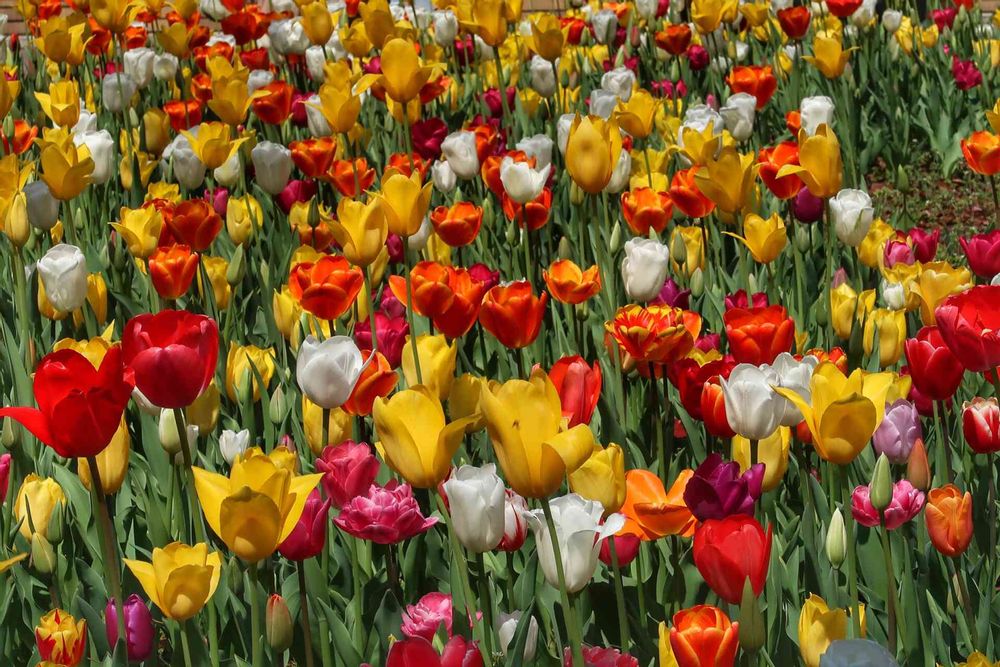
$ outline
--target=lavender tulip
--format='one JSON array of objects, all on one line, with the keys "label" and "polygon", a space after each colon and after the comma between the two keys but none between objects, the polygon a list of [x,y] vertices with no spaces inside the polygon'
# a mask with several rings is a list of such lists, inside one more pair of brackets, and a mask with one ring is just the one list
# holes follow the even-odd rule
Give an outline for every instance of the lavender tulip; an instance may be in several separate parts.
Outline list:
[{"label": "lavender tulip", "polygon": [[904,399],[899,399],[886,406],[885,417],[873,435],[873,446],[877,454],[885,454],[891,463],[898,464],[906,464],[917,439],[922,438],[922,431],[918,412],[914,404]]}]

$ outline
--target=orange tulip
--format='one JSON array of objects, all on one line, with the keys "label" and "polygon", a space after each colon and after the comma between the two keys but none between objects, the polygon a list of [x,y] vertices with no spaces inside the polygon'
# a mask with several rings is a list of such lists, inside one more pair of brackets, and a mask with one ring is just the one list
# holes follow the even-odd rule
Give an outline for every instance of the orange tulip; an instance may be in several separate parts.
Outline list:
[{"label": "orange tulip", "polygon": [[174,237],[180,242],[191,247],[195,252],[201,252],[209,248],[223,226],[223,220],[207,200],[200,198],[183,201],[174,207],[173,216],[163,218]]},{"label": "orange tulip", "polygon": [[[479,314],[485,291],[485,284],[476,279],[465,269],[444,266],[435,262],[421,261],[410,271],[410,278],[414,312],[430,318],[436,328],[450,338],[457,338],[468,332],[474,324]],[[405,277],[400,276],[390,276],[389,285],[392,292],[404,305],[408,305]]]},{"label": "orange tulip", "polygon": [[407,177],[411,176],[414,169],[420,174],[420,180],[425,181],[432,162],[421,157],[417,152],[411,154],[401,153],[395,153],[389,156],[383,175],[383,182],[388,177],[386,173],[390,168]]},{"label": "orange tulip", "polygon": [[191,95],[198,101],[200,105],[206,105],[211,101],[213,96],[212,87],[212,78],[206,73],[202,72],[191,77]]},{"label": "orange tulip", "polygon": [[780,199],[786,200],[796,196],[803,186],[801,179],[795,173],[778,178],[777,173],[784,165],[797,165],[799,161],[798,143],[794,141],[785,141],[773,147],[761,148],[758,159],[760,167],[759,172],[761,179],[772,193]]},{"label": "orange tulip", "polygon": [[977,131],[965,139],[961,139],[961,149],[969,167],[977,173],[990,176],[1000,173],[1000,135],[995,134],[988,131]]},{"label": "orange tulip", "polygon": [[715,208],[715,204],[707,197],[701,191],[695,184],[695,175],[700,168],[695,166],[685,170],[677,171],[672,178],[669,194],[674,205],[685,215],[692,218],[703,218],[710,214]]},{"label": "orange tulip", "polygon": [[[291,142],[289,146],[294,164],[309,178],[321,178],[327,173],[333,163],[336,152],[337,144],[335,139],[331,137],[315,137]],[[353,187],[353,172],[351,176],[352,180],[351,186]]]},{"label": "orange tulip", "polygon": [[673,203],[669,194],[664,192],[658,192],[648,187],[642,187],[635,190],[623,192],[621,196],[621,205],[624,218],[627,224],[636,236],[648,236],[650,228],[659,233],[664,230],[673,213]]},{"label": "orange tulip", "polygon": [[482,208],[470,202],[456,202],[451,207],[441,206],[436,207],[431,213],[430,218],[436,233],[446,244],[452,247],[460,247],[472,243],[478,235],[482,224],[483,212]]},{"label": "orange tulip", "polygon": [[364,276],[359,268],[351,266],[344,256],[325,256],[314,262],[302,262],[293,266],[289,278],[289,290],[293,297],[298,300],[303,309],[324,320],[332,320],[338,318],[349,309],[354,302],[364,282]]},{"label": "orange tulip", "polygon": [[[343,408],[348,414],[365,417],[371,414],[374,402],[378,398],[388,396],[395,388],[399,377],[387,360],[380,352],[375,352],[375,357],[363,370],[348,401],[344,404]],[[372,351],[362,349],[362,357],[366,360],[370,355]]]},{"label": "orange tulip", "polygon": [[530,231],[538,230],[547,224],[552,206],[552,190],[546,186],[537,198],[524,205],[519,204],[511,199],[504,193],[502,197],[502,204],[505,215],[508,219],[515,222],[521,229],[526,228]]},{"label": "orange tulip", "polygon": [[664,305],[641,306],[631,305],[618,309],[613,320],[605,324],[606,329],[622,351],[639,362],[668,363],[686,357],[692,350],[701,328],[701,317],[696,313]]},{"label": "orange tulip", "polygon": [[733,665],[739,648],[739,623],[732,623],[723,610],[704,604],[680,611],[673,616],[673,626],[670,631],[669,640],[674,659],[678,667],[721,667]]},{"label": "orange tulip", "polygon": [[549,294],[543,292],[539,298],[534,295],[530,283],[522,280],[503,285],[498,285],[489,290],[484,297],[479,317],[481,325],[495,337],[506,347],[513,349],[522,348],[534,342],[540,331]]},{"label": "orange tulip", "polygon": [[284,122],[291,114],[294,88],[289,84],[283,81],[275,81],[258,89],[258,94],[263,93],[260,97],[255,98],[252,102],[253,111],[262,122],[274,125],[278,125]]},{"label": "orange tulip", "polygon": [[598,266],[594,265],[584,271],[570,259],[554,261],[549,267],[547,271],[543,271],[543,278],[552,296],[559,302],[576,305],[584,302],[601,292],[601,280]]},{"label": "orange tulip", "polygon": [[949,484],[942,487],[929,490],[925,514],[928,533],[932,544],[943,555],[954,558],[964,553],[970,544],[973,532],[973,507],[971,494],[967,492],[963,494],[956,486]]},{"label": "orange tulip", "polygon": [[364,191],[370,189],[374,182],[375,176],[375,170],[369,168],[366,158],[357,158],[353,160],[335,160],[327,171],[325,176],[327,180],[333,184],[342,196],[354,198]]},{"label": "orange tulip", "polygon": [[626,499],[619,512],[625,516],[625,525],[621,532],[638,536],[644,541],[651,541],[670,535],[693,536],[697,522],[683,500],[684,489],[694,472],[689,469],[681,471],[669,491],[665,490],[663,482],[656,474],[644,469],[636,469],[626,472]]},{"label": "orange tulip", "polygon": [[197,99],[191,100],[173,100],[165,102],[162,108],[169,118],[172,129],[178,133],[183,130],[187,130],[201,123],[202,117],[202,102]]},{"label": "orange tulip", "polygon": [[149,275],[155,289],[162,298],[170,300],[176,300],[187,292],[197,271],[199,259],[199,255],[191,250],[190,246],[177,244],[166,248],[159,248],[149,257]]},{"label": "orange tulip", "polygon": [[771,66],[737,66],[732,69],[727,77],[726,82],[733,93],[746,93],[754,96],[757,101],[756,107],[758,111],[765,107],[777,89],[777,82]]},{"label": "orange tulip", "polygon": [[686,23],[668,25],[665,30],[656,33],[654,39],[658,47],[677,57],[686,51],[690,44],[692,37],[692,30]]}]

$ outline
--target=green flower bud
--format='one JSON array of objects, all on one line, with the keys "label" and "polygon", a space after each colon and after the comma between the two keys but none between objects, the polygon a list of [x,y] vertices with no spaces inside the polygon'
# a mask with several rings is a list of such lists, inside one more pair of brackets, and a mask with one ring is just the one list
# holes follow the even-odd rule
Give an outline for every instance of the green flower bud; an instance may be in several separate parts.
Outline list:
[{"label": "green flower bud", "polygon": [[284,419],[286,412],[286,403],[282,387],[279,385],[271,395],[268,411],[269,418],[273,424],[277,425],[281,424]]},{"label": "green flower bud", "polygon": [[691,290],[692,296],[699,297],[704,293],[705,285],[704,274],[701,268],[699,267],[692,272],[689,282],[689,287]]},{"label": "green flower bud", "polygon": [[36,533],[31,537],[30,552],[30,562],[33,568],[41,574],[50,574],[54,572],[56,568],[56,555],[52,546],[46,538]]},{"label": "green flower bud", "polygon": [[294,635],[294,628],[289,609],[284,599],[279,595],[274,594],[269,597],[266,608],[266,617],[265,621],[266,635],[270,647],[277,653],[282,653],[290,648]]},{"label": "green flower bud", "polygon": [[242,244],[237,246],[232,258],[229,263],[226,273],[226,277],[227,283],[231,286],[235,286],[241,282],[246,271],[246,266],[244,246]]},{"label": "green flower bud", "polygon": [[826,556],[835,569],[839,569],[846,557],[847,535],[843,515],[838,507],[832,514],[825,541]]},{"label": "green flower bud", "polygon": [[739,628],[738,634],[739,638],[739,643],[743,650],[750,654],[756,653],[764,644],[766,639],[766,627],[760,605],[748,578],[745,580],[740,607]]},{"label": "green flower bud", "polygon": [[571,259],[573,255],[572,252],[572,247],[571,243],[567,237],[562,236],[558,244],[557,254],[559,259]]},{"label": "green flower bud", "polygon": [[885,454],[881,454],[876,462],[873,472],[869,490],[870,501],[873,507],[881,513],[889,506],[892,500],[893,492],[893,486],[889,462]]}]

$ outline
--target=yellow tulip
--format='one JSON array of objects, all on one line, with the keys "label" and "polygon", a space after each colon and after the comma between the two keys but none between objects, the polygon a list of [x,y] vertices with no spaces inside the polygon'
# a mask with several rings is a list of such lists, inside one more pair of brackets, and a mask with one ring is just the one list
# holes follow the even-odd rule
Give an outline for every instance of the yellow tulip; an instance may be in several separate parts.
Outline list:
[{"label": "yellow tulip", "polygon": [[1000,661],[994,662],[986,657],[983,653],[977,651],[969,655],[966,662],[956,664],[955,667],[1000,667]]},{"label": "yellow tulip", "polygon": [[86,340],[79,341],[69,338],[65,338],[58,341],[53,345],[53,352],[65,349],[72,349],[87,358],[95,368],[98,368],[103,360],[105,355],[112,345],[109,339],[111,332],[111,327],[104,333],[107,335],[96,336]]},{"label": "yellow tulip", "polygon": [[44,114],[57,126],[72,128],[78,122],[80,113],[80,102],[78,84],[71,79],[49,83],[46,93],[35,92],[35,96]]},{"label": "yellow tulip", "polygon": [[[434,335],[422,334],[417,336],[417,348],[423,385],[442,401],[449,397],[454,380],[458,348],[456,342],[448,343],[447,337],[442,334]],[[408,385],[416,385],[418,381],[413,354],[413,347],[408,336],[402,352],[402,367],[404,376]]]},{"label": "yellow tulip", "polygon": [[14,506],[14,518],[19,524],[19,531],[24,538],[30,541],[33,533],[47,539],[50,519],[56,508],[57,504],[65,505],[67,501],[66,497],[60,485],[52,478],[40,478],[36,473],[30,473],[25,477],[17,494]]},{"label": "yellow tulip", "polygon": [[[120,425],[108,446],[95,457],[103,489],[106,494],[114,494],[120,489],[123,483],[128,469],[130,452],[130,438],[124,416]],[[77,459],[78,467],[78,474],[83,485],[89,490],[91,486],[91,477],[89,463],[85,458]]]},{"label": "yellow tulip", "polygon": [[607,185],[617,164],[622,148],[622,137],[616,120],[604,120],[596,116],[583,116],[577,115],[570,130],[565,155],[567,169],[573,181],[588,194],[599,194]]},{"label": "yellow tulip", "polygon": [[962,292],[970,288],[974,283],[970,270],[965,267],[954,267],[946,261],[936,261],[922,264],[912,289],[920,301],[920,307],[921,319],[924,325],[931,325],[936,324],[935,311],[938,305],[950,295]]},{"label": "yellow tulip", "polygon": [[[765,25],[769,17],[770,7],[770,3],[764,2],[755,3],[751,2],[747,2],[739,6],[739,11],[747,21],[752,28],[757,28]],[[767,41],[766,37],[761,41]]]},{"label": "yellow tulip", "polygon": [[[92,312],[98,324],[104,324],[107,320],[107,311],[108,305],[107,286],[101,273],[90,273],[87,278],[87,306]],[[84,326],[86,320],[82,307],[72,312],[74,326],[79,327]]]},{"label": "yellow tulip", "polygon": [[185,408],[185,415],[188,424],[198,426],[200,434],[206,436],[214,430],[218,420],[220,409],[220,392],[214,379],[205,390],[196,398],[194,403]]},{"label": "yellow tulip", "polygon": [[313,403],[303,396],[302,401],[303,425],[307,443],[314,456],[319,456],[322,452],[326,445],[337,445],[348,439],[351,435],[351,416],[341,408],[330,409],[330,417],[328,423],[328,442],[324,443],[322,435],[322,408]]},{"label": "yellow tulip", "polygon": [[334,26],[332,17],[324,1],[317,0],[301,7],[301,13],[300,22],[306,35],[314,45],[324,46],[333,34]]},{"label": "yellow tulip", "polygon": [[83,14],[76,13],[68,16],[57,15],[49,18],[39,23],[40,34],[34,42],[38,49],[51,61],[57,63],[65,62],[75,67],[82,63],[86,44],[91,38],[89,26]]},{"label": "yellow tulip", "polygon": [[766,219],[754,213],[749,214],[743,219],[744,237],[729,232],[725,233],[738,239],[747,247],[756,262],[766,264],[775,260],[780,254],[787,244],[787,234],[784,222],[776,211]]},{"label": "yellow tulip", "polygon": [[139,4],[133,0],[90,0],[90,12],[93,19],[102,27],[117,35],[123,33],[134,20],[140,9]]},{"label": "yellow tulip", "polygon": [[192,132],[185,130],[181,132],[189,141],[194,152],[202,163],[209,169],[214,169],[224,164],[248,138],[233,139],[231,126],[221,122],[204,122],[197,126],[197,136]]},{"label": "yellow tulip", "polygon": [[406,104],[418,96],[422,87],[437,71],[437,67],[424,65],[412,42],[401,38],[393,38],[386,43],[382,50],[381,61],[382,71],[381,75],[365,75],[359,82],[359,92],[374,84],[382,85],[388,97],[400,104]]},{"label": "yellow tulip", "polygon": [[319,104],[316,108],[320,110],[333,132],[337,134],[345,134],[351,131],[356,123],[361,107],[361,101],[360,96],[353,94],[350,79],[350,71],[346,64],[338,62],[336,71],[328,72],[326,82],[319,89]]},{"label": "yellow tulip", "polygon": [[42,180],[49,186],[52,196],[61,201],[67,201],[79,195],[88,185],[95,166],[86,145],[77,146],[73,140],[73,135],[67,127],[56,130],[46,130],[43,139],[38,142],[42,148],[40,158]]},{"label": "yellow tulip", "polygon": [[367,55],[373,47],[373,42],[369,39],[364,23],[356,20],[355,22],[342,28],[339,33],[341,41],[347,51],[353,56],[357,58],[361,58]]},{"label": "yellow tulip", "polygon": [[[758,462],[765,464],[764,476],[762,485],[763,491],[771,491],[779,485],[788,467],[789,453],[791,441],[791,428],[780,425],[777,430],[766,438],[759,441],[758,446]],[[750,466],[750,441],[738,435],[732,439],[732,459],[740,465],[741,472],[745,472]]]},{"label": "yellow tulip", "polygon": [[894,364],[903,356],[903,345],[906,338],[906,319],[904,310],[894,310],[883,308],[879,308],[872,311],[865,320],[863,343],[865,354],[870,355],[874,348],[875,335],[877,330],[879,345],[879,360],[880,368],[885,368]]},{"label": "yellow tulip", "polygon": [[162,29],[157,31],[156,36],[158,42],[165,52],[169,53],[180,59],[184,59],[188,56],[190,48],[190,41],[193,35],[193,31],[184,21],[178,21],[170,24]]},{"label": "yellow tulip", "polygon": [[7,115],[12,107],[21,90],[20,82],[16,79],[12,80],[8,80],[4,71],[0,68],[0,120],[4,119]]},{"label": "yellow tulip", "polygon": [[434,488],[449,474],[452,459],[463,439],[466,427],[474,421],[474,417],[463,417],[447,423],[440,401],[433,391],[422,385],[413,385],[408,389],[397,392],[388,399],[380,397],[375,400],[373,407],[374,426],[378,440],[376,447],[389,467],[415,488]]},{"label": "yellow tulip", "polygon": [[126,244],[129,252],[133,257],[145,259],[152,255],[156,250],[164,222],[161,214],[153,205],[136,209],[131,209],[124,207],[120,210],[119,222],[111,223],[112,227],[116,230]]},{"label": "yellow tulip", "polygon": [[149,202],[162,199],[174,204],[180,203],[182,200],[180,193],[180,186],[175,183],[168,183],[160,181],[148,185],[145,196],[144,201]]},{"label": "yellow tulip", "polygon": [[799,165],[784,165],[777,173],[778,178],[793,174],[798,175],[807,187],[810,193],[817,197],[827,199],[837,194],[841,188],[843,168],[839,142],[831,128],[825,124],[821,124],[814,135],[808,136],[803,129],[799,132]]},{"label": "yellow tulip", "polygon": [[626,491],[624,457],[621,447],[615,443],[605,448],[595,447],[589,458],[577,469],[569,473],[569,486],[571,491],[587,499],[600,502],[604,510],[605,517],[619,510],[625,501]]},{"label": "yellow tulip", "polygon": [[124,559],[124,563],[139,582],[148,597],[166,617],[178,621],[190,619],[198,613],[215,593],[220,579],[222,562],[219,552],[209,553],[207,544],[203,543],[191,546],[175,541],[163,548],[153,548],[151,562]]},{"label": "yellow tulip", "polygon": [[231,240],[238,245],[246,244],[257,230],[262,227],[264,214],[261,206],[257,199],[248,193],[240,197],[232,196],[228,197],[226,212],[226,228]]},{"label": "yellow tulip", "polygon": [[881,218],[875,218],[868,232],[857,249],[859,260],[866,266],[870,268],[879,268],[882,264],[885,242],[895,235],[895,230]]},{"label": "yellow tulip", "polygon": [[[201,261],[211,287],[214,301],[217,307],[222,311],[228,307],[231,296],[231,288],[227,279],[227,272],[230,264],[225,258],[202,255]],[[199,293],[204,297],[205,289],[203,278],[200,272],[197,276]]]},{"label": "yellow tulip", "polygon": [[394,18],[387,0],[369,0],[359,5],[360,23],[371,42],[376,47],[380,48],[392,37],[396,34],[396,26]]},{"label": "yellow tulip", "polygon": [[553,14],[546,13],[539,15],[530,22],[531,36],[528,41],[529,47],[541,57],[550,62],[555,62],[561,55],[565,38],[558,18]]},{"label": "yellow tulip", "polygon": [[253,402],[260,399],[261,383],[266,390],[275,371],[274,348],[262,348],[252,345],[243,346],[236,344],[232,344],[229,349],[226,366],[226,387],[227,393],[231,400],[238,400],[240,392],[248,390],[248,383],[252,383],[252,392]]},{"label": "yellow tulip", "polygon": [[147,150],[151,153],[160,156],[171,140],[170,117],[161,109],[152,108],[147,110],[143,115],[143,136]]},{"label": "yellow tulip", "polygon": [[354,265],[366,267],[375,261],[384,248],[388,232],[386,217],[379,199],[370,197],[366,203],[344,197],[338,204],[336,219],[330,222],[330,228],[334,237],[341,246],[343,255]]},{"label": "yellow tulip", "polygon": [[229,478],[197,467],[193,468],[197,493],[206,521],[214,533],[238,556],[246,562],[257,562],[271,555],[294,528],[304,509],[307,497],[322,478],[322,474],[296,476],[266,455],[253,453],[234,463]]},{"label": "yellow tulip", "polygon": [[724,148],[735,147],[735,142],[729,132],[723,129],[719,134],[715,132],[714,122],[709,121],[704,129],[700,130],[693,127],[680,127],[679,142],[671,148],[671,152],[679,152],[693,165],[703,166],[718,156]]},{"label": "yellow tulip", "polygon": [[857,47],[852,47],[845,50],[839,38],[818,34],[813,41],[813,56],[803,56],[803,60],[813,65],[828,79],[834,79],[840,77],[844,72],[852,51],[857,50]]},{"label": "yellow tulip", "polygon": [[635,138],[646,138],[652,133],[656,114],[662,103],[643,88],[633,93],[628,102],[619,101],[616,111],[616,116],[619,126]]},{"label": "yellow tulip", "polygon": [[735,20],[738,12],[738,0],[693,0],[690,7],[692,21],[700,33],[707,34],[714,32],[723,21],[730,23]]},{"label": "yellow tulip", "polygon": [[272,301],[272,312],[277,328],[285,339],[291,340],[295,331],[299,328],[299,323],[302,309],[299,303],[291,294],[287,286],[282,286],[281,291],[274,290]]},{"label": "yellow tulip", "polygon": [[507,22],[507,15],[508,9],[506,0],[468,0],[460,4],[458,14],[462,27],[478,36],[489,46],[498,47],[507,37],[508,33]]},{"label": "yellow tulip", "polygon": [[396,172],[382,183],[382,188],[378,198],[382,204],[381,208],[385,216],[389,231],[400,236],[408,237],[418,233],[429,206],[432,193],[432,183],[422,185],[419,172],[416,170],[408,177]]},{"label": "yellow tulip", "polygon": [[595,446],[594,437],[588,425],[581,424],[567,430],[563,428],[562,410],[558,393],[548,376],[540,369],[534,371],[529,380],[510,380],[491,391],[481,393],[480,403],[498,461],[511,488],[522,496],[530,498],[544,498],[556,491],[566,476],[580,467],[590,456]]},{"label": "yellow tulip", "polygon": [[695,183],[699,190],[707,197],[712,200],[721,211],[734,214],[745,207],[752,192],[758,169],[757,160],[753,154],[740,154],[733,146],[722,149],[717,159],[709,159],[704,168],[695,172]]},{"label": "yellow tulip", "polygon": [[786,388],[776,387],[774,391],[789,400],[801,410],[812,437],[814,446],[822,459],[841,465],[849,464],[865,447],[884,416],[886,397],[894,381],[894,373],[866,373],[859,368],[846,377],[832,362],[823,362],[817,368],[810,382],[811,404],[806,402],[798,393]]},{"label": "yellow tulip", "polygon": [[209,108],[224,122],[234,126],[242,124],[245,120],[253,100],[261,95],[263,91],[256,91],[251,95],[247,81],[239,77],[229,77],[220,79],[212,79],[212,97],[208,102]]},{"label": "yellow tulip", "polygon": [[[807,667],[818,667],[822,656],[833,641],[847,639],[848,612],[843,609],[830,609],[825,600],[812,593],[804,603],[799,615],[798,630],[798,638],[801,657]],[[865,622],[864,607],[860,606],[859,610],[861,618],[862,635],[865,635]]]},{"label": "yellow tulip", "polygon": [[485,420],[480,405],[480,397],[483,392],[490,391],[487,379],[467,373],[455,379],[448,398],[448,407],[450,415],[454,418],[473,417],[474,421],[468,425],[467,432],[477,432],[485,428]]},{"label": "yellow tulip", "polygon": [[846,282],[830,290],[830,320],[836,335],[843,340],[849,340],[855,322],[863,319],[874,308],[875,294],[874,290],[865,291],[859,296],[855,290]]},{"label": "yellow tulip", "polygon": [[670,241],[671,247],[677,238],[685,245],[686,257],[683,266],[673,261],[671,263],[673,271],[690,277],[696,269],[704,270],[705,264],[705,252],[703,234],[701,228],[694,226],[675,226],[671,232]]}]

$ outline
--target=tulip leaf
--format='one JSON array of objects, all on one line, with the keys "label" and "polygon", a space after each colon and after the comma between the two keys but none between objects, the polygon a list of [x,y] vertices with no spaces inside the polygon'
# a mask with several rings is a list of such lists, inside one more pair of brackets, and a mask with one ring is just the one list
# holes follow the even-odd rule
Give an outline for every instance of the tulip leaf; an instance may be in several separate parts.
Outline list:
[{"label": "tulip leaf", "polygon": [[522,667],[524,662],[524,656],[533,613],[535,605],[533,601],[522,611],[522,614],[517,624],[514,635],[507,650],[507,664],[510,667]]},{"label": "tulip leaf", "polygon": [[352,667],[356,667],[362,663],[362,658],[359,650],[363,651],[363,647],[355,647],[350,633],[338,613],[320,600],[319,605],[329,624],[331,631],[335,653],[344,663]]}]

